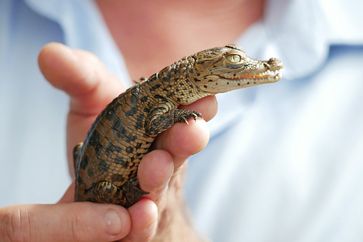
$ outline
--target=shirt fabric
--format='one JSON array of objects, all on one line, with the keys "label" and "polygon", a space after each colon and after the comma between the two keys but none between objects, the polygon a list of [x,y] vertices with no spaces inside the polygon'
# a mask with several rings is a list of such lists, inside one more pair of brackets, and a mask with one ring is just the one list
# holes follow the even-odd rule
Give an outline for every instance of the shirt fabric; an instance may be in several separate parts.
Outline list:
[{"label": "shirt fabric", "polygon": [[[283,80],[277,83],[218,95],[219,113],[209,124],[212,138],[206,149],[190,159],[185,189],[186,198],[195,225],[199,232],[214,241],[277,241],[317,242],[324,241],[363,241],[363,235],[363,193],[363,109],[361,105],[363,93],[363,34],[361,30],[363,3],[357,1],[269,0],[264,18],[249,28],[237,42],[250,56],[258,58],[279,57],[284,64]],[[126,85],[132,85],[124,62],[94,3],[89,0],[47,0],[2,0],[0,7],[0,206],[18,203],[52,203],[59,198],[70,182],[65,153],[65,124],[68,105],[67,97],[47,84],[43,79],[37,67],[36,57],[41,47],[49,41],[63,42],[72,47],[93,51]]]}]

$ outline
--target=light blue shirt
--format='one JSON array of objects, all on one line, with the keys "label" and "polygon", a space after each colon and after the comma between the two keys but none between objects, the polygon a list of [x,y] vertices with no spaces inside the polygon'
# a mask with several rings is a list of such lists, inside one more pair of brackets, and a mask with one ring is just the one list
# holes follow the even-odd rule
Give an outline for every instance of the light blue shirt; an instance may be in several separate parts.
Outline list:
[{"label": "light blue shirt", "polygon": [[[279,57],[285,64],[284,79],[278,83],[219,95],[219,112],[215,119],[209,123],[212,135],[208,148],[192,158],[189,164],[185,193],[196,228],[213,241],[296,242],[346,241],[353,242],[363,241],[363,107],[363,30],[363,1],[270,0],[263,20],[251,27],[237,42],[248,54],[256,58]],[[127,85],[131,83],[123,61],[93,2],[88,0],[78,1],[62,0],[37,1],[3,0],[0,4],[0,145],[0,205],[19,203],[42,203],[55,202],[66,188],[70,181],[65,154],[65,119],[68,102],[66,96],[50,87],[42,78],[37,68],[36,57],[42,45],[50,41],[59,41],[71,46],[92,51]]]}]

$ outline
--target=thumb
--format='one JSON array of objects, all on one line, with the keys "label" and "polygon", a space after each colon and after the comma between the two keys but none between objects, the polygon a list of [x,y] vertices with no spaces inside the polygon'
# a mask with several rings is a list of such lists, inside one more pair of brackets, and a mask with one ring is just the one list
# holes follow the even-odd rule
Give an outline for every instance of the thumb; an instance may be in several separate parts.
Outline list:
[{"label": "thumb", "polygon": [[94,204],[85,202],[83,203],[66,203],[51,205],[24,205],[0,208],[0,235],[1,241],[27,241],[31,242],[62,241],[66,241],[70,242],[75,241],[112,241],[119,240],[126,236],[129,232],[131,227],[130,218],[127,210],[119,206],[114,205]]}]

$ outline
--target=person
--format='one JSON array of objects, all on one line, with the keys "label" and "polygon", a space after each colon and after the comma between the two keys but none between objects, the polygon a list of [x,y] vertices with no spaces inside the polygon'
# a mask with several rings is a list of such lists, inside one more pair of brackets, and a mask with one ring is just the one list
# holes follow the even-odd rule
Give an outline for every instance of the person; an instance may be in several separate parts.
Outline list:
[{"label": "person", "polygon": [[[363,210],[362,173],[363,134],[362,84],[363,35],[360,29],[362,4],[358,0],[345,3],[338,1],[275,0],[263,1],[115,1],[67,1],[5,0],[0,2],[0,71],[3,77],[0,82],[1,116],[0,120],[1,178],[0,193],[0,238],[4,241],[201,241],[207,239],[217,241],[361,241],[363,220],[359,215]],[[113,204],[73,203],[73,187],[67,169],[72,173],[73,164],[66,165],[66,152],[82,139],[97,114],[113,98],[132,84],[131,80],[150,75],[183,56],[205,48],[224,45],[234,41],[253,57],[279,57],[285,65],[284,80],[272,85],[247,89],[218,96],[218,113],[215,96],[204,99],[189,107],[201,112],[208,125],[203,120],[176,125],[158,138],[155,150],[143,159],[138,172],[141,187],[151,194],[127,210]],[[51,85],[68,94],[64,95],[43,82],[35,63],[38,55],[40,70]],[[42,205],[38,203],[52,203],[67,190],[57,204]],[[67,148],[63,128],[67,125]],[[64,119],[68,111],[67,96],[70,100],[68,119]],[[66,44],[47,44],[54,41]],[[24,202],[31,205],[16,205]]]}]

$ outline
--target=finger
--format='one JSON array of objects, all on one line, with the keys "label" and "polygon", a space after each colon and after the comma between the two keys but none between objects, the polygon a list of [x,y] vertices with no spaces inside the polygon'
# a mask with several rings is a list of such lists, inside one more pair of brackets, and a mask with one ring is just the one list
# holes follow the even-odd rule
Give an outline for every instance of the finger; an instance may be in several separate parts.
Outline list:
[{"label": "finger", "polygon": [[[178,123],[168,130],[164,132],[157,138],[155,147],[159,149],[164,149],[170,153],[175,163],[175,168],[180,167],[187,158],[192,155],[200,151],[207,145],[209,138],[209,132],[204,121],[200,119],[197,119],[196,122],[192,121],[188,121],[189,125],[182,123]],[[217,102],[215,96],[209,96],[195,102],[190,105],[182,107],[187,109],[194,110],[201,113],[204,120],[208,121],[214,117],[217,111]]]},{"label": "finger", "polygon": [[143,199],[138,202],[129,208],[129,213],[131,218],[132,224],[131,230],[129,235],[122,241],[125,242],[145,242],[150,241],[156,232],[158,221],[158,212],[157,207],[155,203],[148,199]]},{"label": "finger", "polygon": [[216,115],[217,111],[217,101],[215,96],[208,96],[206,97],[201,99],[189,105],[181,107],[183,108],[196,111],[202,114],[202,118],[207,121],[208,121],[214,117]]},{"label": "finger", "polygon": [[96,115],[102,110],[104,106],[123,90],[120,83],[115,76],[108,72],[106,67],[100,62],[96,56],[89,52],[70,48],[58,43],[50,43],[43,47],[39,55],[38,60],[40,68],[46,79],[55,87],[67,93],[72,99],[71,111],[85,115]]},{"label": "finger", "polygon": [[183,163],[185,159],[194,154],[200,151],[207,145],[209,138],[209,131],[204,120],[198,118],[195,122],[194,120],[189,121],[189,124],[179,123],[175,124],[172,128],[163,133],[157,138],[156,147],[158,149],[163,149],[167,151],[171,154],[174,161],[175,168],[180,167]]},{"label": "finger", "polygon": [[129,214],[127,210],[119,206],[113,205],[94,204],[86,202],[84,203],[74,203],[50,205],[28,205],[9,207],[0,209],[0,235],[1,241],[24,241],[37,242],[60,241],[93,241],[97,242],[104,241],[113,241],[121,239],[129,233],[131,225]]},{"label": "finger", "polygon": [[[42,72],[51,85],[67,93],[71,98],[71,102],[70,111],[68,117],[68,125],[67,129],[68,134],[67,141],[68,160],[72,162],[72,156],[71,152],[74,146],[83,139],[87,131],[93,122],[96,116],[108,103],[122,91],[121,85],[117,78],[108,72],[105,66],[91,53],[84,51],[71,49],[61,44],[56,43],[52,43],[45,46],[41,51],[38,58],[39,65]],[[69,167],[73,167],[72,163]]]},{"label": "finger", "polygon": [[138,168],[138,178],[141,188],[145,191],[149,193],[146,197],[147,197],[158,203],[163,191],[165,191],[171,178],[173,174],[174,168],[174,164],[171,155],[167,152],[163,150],[154,150],[144,156]]}]

